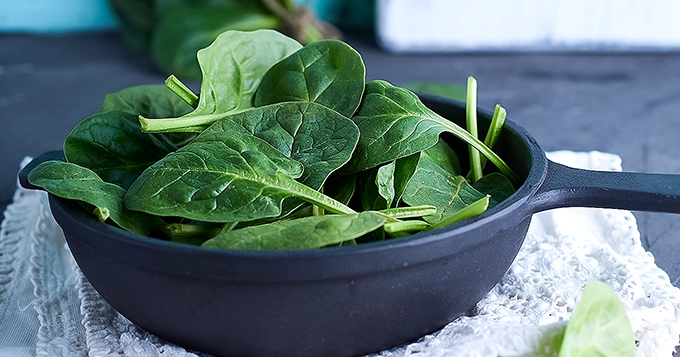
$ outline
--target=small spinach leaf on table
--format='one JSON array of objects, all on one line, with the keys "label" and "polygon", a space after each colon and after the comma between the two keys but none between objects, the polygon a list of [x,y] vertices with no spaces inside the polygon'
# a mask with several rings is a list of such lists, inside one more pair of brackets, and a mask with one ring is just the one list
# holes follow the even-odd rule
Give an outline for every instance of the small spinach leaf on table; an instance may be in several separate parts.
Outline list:
[{"label": "small spinach leaf on table", "polygon": [[58,161],[48,161],[39,165],[30,172],[28,178],[30,183],[43,188],[52,194],[67,199],[82,201],[95,206],[101,215],[108,216],[119,226],[133,233],[148,235],[154,227],[160,228],[166,224],[157,217],[143,213],[129,210],[125,207],[123,199],[126,192],[123,188],[111,183],[104,182],[93,171],[75,164]]},{"label": "small spinach leaf on table", "polygon": [[369,211],[353,214],[339,214],[309,217],[291,220],[283,220],[272,223],[235,230],[220,234],[201,245],[210,248],[260,250],[313,249],[349,241],[376,230],[384,225],[387,220],[384,216]]},{"label": "small spinach leaf on table", "polygon": [[105,181],[112,183],[127,189],[145,169],[171,152],[177,150],[176,146],[166,134],[149,134],[141,132],[139,123],[136,115],[121,111],[113,110],[92,116],[82,121],[76,126],[65,140],[64,145],[64,154],[68,162],[74,163],[92,170]]},{"label": "small spinach leaf on table", "polygon": [[151,120],[140,118],[144,131],[200,131],[221,118],[227,113],[252,107],[253,96],[259,85],[262,78],[271,66],[288,56],[302,47],[298,42],[273,30],[259,30],[251,32],[227,31],[219,35],[211,45],[198,51],[197,57],[201,68],[202,78],[198,104],[195,110],[181,117]]},{"label": "small spinach leaf on table", "polygon": [[330,108],[347,117],[351,117],[359,106],[364,89],[365,77],[365,67],[362,59],[358,52],[343,42],[335,40],[325,40],[309,44],[276,64],[265,74],[255,95],[254,100],[255,106],[259,106],[288,101],[309,101],[318,103]]},{"label": "small spinach leaf on table", "polygon": [[582,297],[565,329],[564,336],[558,357],[588,356],[634,357],[636,352],[635,338],[626,311],[617,294],[608,284],[595,280],[591,280],[586,284]]},{"label": "small spinach leaf on table", "polygon": [[176,216],[208,222],[225,222],[248,221],[281,215],[281,202],[288,197],[297,197],[333,212],[354,213],[350,208],[293,179],[302,175],[303,165],[287,157],[264,141],[249,134],[233,133],[221,136],[209,132],[200,135],[188,145],[170,154],[144,171],[131,187],[125,198],[126,205],[131,209],[138,210],[161,216]]},{"label": "small spinach leaf on table", "polygon": [[180,116],[188,113],[194,109],[164,85],[142,85],[127,88],[117,92],[106,95],[102,108],[95,114],[101,114],[116,110],[136,115],[141,115],[150,118],[160,118]]},{"label": "small spinach leaf on table", "polygon": [[485,195],[479,192],[469,185],[463,176],[454,176],[425,157],[421,157],[418,167],[415,173],[409,182],[402,198],[405,203],[411,206],[428,205],[434,205],[437,209],[437,213],[432,215],[423,217],[429,224],[435,224],[445,219],[459,210],[485,197]]},{"label": "small spinach leaf on table", "polygon": [[361,171],[410,155],[434,146],[438,142],[440,133],[449,132],[476,148],[498,167],[501,172],[514,182],[518,181],[518,176],[492,151],[478,139],[474,137],[468,132],[447,119],[443,118],[429,109],[409,90],[392,86],[388,82],[378,80],[367,83],[363,101],[358,113],[352,118],[360,129],[360,139],[352,159],[342,170],[343,174]]}]

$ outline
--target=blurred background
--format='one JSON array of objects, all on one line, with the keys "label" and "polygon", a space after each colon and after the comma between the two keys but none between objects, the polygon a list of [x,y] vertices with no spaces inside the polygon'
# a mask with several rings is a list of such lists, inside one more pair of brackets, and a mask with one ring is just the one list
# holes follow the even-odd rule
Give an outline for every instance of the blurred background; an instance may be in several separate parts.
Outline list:
[{"label": "blurred background", "polygon": [[[490,108],[498,102],[508,110],[508,118],[520,124],[535,136],[545,150],[603,151],[621,155],[625,170],[680,174],[680,3],[676,0],[484,0],[470,1],[448,0],[118,0],[0,0],[0,212],[11,202],[16,186],[16,173],[23,158],[59,148],[71,129],[81,120],[98,110],[106,94],[134,85],[162,83],[171,72],[197,92],[201,83],[194,52],[208,45],[222,30],[235,29],[277,28],[305,43],[323,38],[342,38],[361,53],[367,66],[367,80],[384,79],[395,84],[460,98],[466,78],[472,74],[479,82],[479,105]],[[635,212],[643,241],[676,286],[680,285],[680,217],[672,215]]]}]

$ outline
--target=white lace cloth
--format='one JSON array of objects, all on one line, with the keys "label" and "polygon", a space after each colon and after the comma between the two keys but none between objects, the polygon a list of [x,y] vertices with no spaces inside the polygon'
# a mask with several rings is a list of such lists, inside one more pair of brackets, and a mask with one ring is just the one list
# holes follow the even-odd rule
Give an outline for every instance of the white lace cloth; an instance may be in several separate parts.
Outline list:
[{"label": "white lace cloth", "polygon": [[[656,266],[652,255],[642,248],[634,217],[629,211],[569,208],[549,211],[535,215],[524,244],[511,268],[498,285],[478,304],[476,316],[459,318],[438,332],[411,344],[375,354],[384,357],[409,356],[468,356],[511,357],[547,355],[539,352],[539,340],[557,332],[570,317],[581,295],[583,285],[590,279],[599,279],[609,284],[617,291],[625,306],[639,345],[636,356],[671,356],[680,335],[680,290],[672,286],[666,273]],[[167,343],[135,326],[117,313],[95,292],[74,263],[60,230],[50,215],[44,193],[19,188],[6,212],[0,233],[0,356],[16,357],[27,356],[166,356],[175,357],[204,356]],[[619,156],[595,152],[587,153],[557,152],[550,155],[553,160],[577,167],[607,170],[621,170]]]}]

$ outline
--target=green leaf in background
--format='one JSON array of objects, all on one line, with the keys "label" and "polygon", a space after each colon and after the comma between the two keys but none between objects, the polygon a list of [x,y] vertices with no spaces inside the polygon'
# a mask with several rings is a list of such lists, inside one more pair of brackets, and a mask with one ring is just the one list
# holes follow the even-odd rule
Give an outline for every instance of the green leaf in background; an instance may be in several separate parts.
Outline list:
[{"label": "green leaf in background", "polygon": [[265,141],[285,155],[301,163],[305,167],[304,172],[299,181],[315,189],[319,190],[329,175],[348,162],[356,146],[359,136],[358,128],[351,120],[324,106],[311,102],[286,102],[255,108],[227,116],[204,131],[200,138],[206,138],[209,132],[218,135],[222,135],[237,131],[250,134]]},{"label": "green leaf in background", "polygon": [[269,13],[268,9],[260,1],[244,0],[162,0],[158,1],[154,1],[154,8],[157,18],[162,18],[168,15],[178,8],[195,7],[204,7],[223,8],[238,11],[244,11]]},{"label": "green leaf in background", "polygon": [[[115,110],[94,115],[82,121],[73,129],[64,142],[64,154],[67,161],[90,169],[105,181],[127,189],[146,168],[178,148],[166,134],[149,134],[141,132],[139,123],[136,114]],[[113,99],[109,98],[107,103],[110,107]]]},{"label": "green leaf in background", "polygon": [[101,114],[116,110],[136,115],[140,115],[151,118],[160,118],[180,116],[189,113],[194,108],[192,108],[164,85],[140,85],[126,88],[120,91],[106,95],[102,108],[95,114]]},{"label": "green leaf in background", "polygon": [[253,96],[259,85],[262,78],[272,65],[285,58],[302,47],[298,42],[276,31],[270,30],[260,30],[251,32],[235,31],[227,31],[219,35],[211,45],[199,51],[197,57],[203,74],[198,105],[194,111],[180,118],[172,118],[142,121],[143,129],[147,131],[183,131],[186,127],[199,126],[199,132],[228,113],[252,107]]},{"label": "green leaf in background", "polygon": [[156,21],[156,17],[154,11],[154,0],[110,0],[111,5],[120,22],[119,27],[121,35],[126,45],[137,51],[142,51],[147,50],[150,44],[151,38]]},{"label": "green leaf in background", "polygon": [[384,216],[368,211],[354,214],[343,214],[316,216],[290,220],[283,220],[272,223],[244,228],[220,234],[201,245],[209,248],[230,249],[271,250],[312,249],[348,241],[362,236],[383,226],[387,220]]},{"label": "green leaf in background", "polygon": [[361,171],[410,155],[434,146],[439,141],[439,134],[443,132],[449,132],[473,146],[487,157],[513,182],[517,182],[519,178],[499,157],[478,139],[474,137],[464,129],[435,113],[424,105],[415,94],[406,89],[395,87],[384,81],[376,80],[366,84],[364,99],[358,113],[352,119],[360,129],[360,139],[354,154],[349,163],[342,170],[343,174]]},{"label": "green leaf in background", "polygon": [[225,222],[248,221],[281,215],[281,201],[287,197],[297,197],[333,212],[356,213],[342,204],[294,180],[302,174],[303,165],[287,157],[264,141],[249,134],[233,133],[221,136],[209,131],[204,138],[202,133],[188,145],[170,154],[145,170],[130,188],[125,198],[125,202],[128,208],[162,216],[176,216],[208,222]]},{"label": "green leaf in background", "polygon": [[636,353],[635,338],[626,311],[617,294],[608,284],[595,280],[591,280],[585,286],[581,300],[577,306],[571,319],[565,329],[564,336],[558,357],[596,356],[607,357],[634,357]]},{"label": "green leaf in background", "polygon": [[410,82],[401,86],[415,92],[440,96],[461,101],[466,101],[467,91],[465,86],[455,84],[436,82],[430,82],[424,81],[422,82]]},{"label": "green leaf in background", "polygon": [[201,79],[201,74],[206,77],[205,68],[199,68],[200,56],[197,63],[197,52],[211,44],[223,31],[230,30],[251,31],[261,29],[272,29],[279,25],[279,19],[271,14],[234,7],[193,6],[191,7],[180,7],[173,10],[161,19],[155,27],[151,41],[151,53],[157,64],[167,73],[171,73],[181,78]]},{"label": "green leaf in background", "polygon": [[487,194],[491,196],[489,207],[493,207],[511,196],[515,191],[513,186],[506,177],[499,173],[493,173],[486,175],[472,185],[475,189],[484,194]]},{"label": "green leaf in background", "polygon": [[421,157],[415,173],[408,183],[402,199],[407,204],[412,206],[427,205],[434,205],[437,209],[437,213],[433,215],[424,217],[427,222],[432,224],[436,224],[454,213],[483,198],[485,195],[479,192],[469,185],[463,176],[454,176],[425,157]]},{"label": "green leaf in background", "polygon": [[254,98],[254,104],[258,106],[289,101],[309,101],[318,103],[330,108],[347,117],[351,117],[359,106],[364,89],[365,77],[365,67],[362,59],[358,52],[345,43],[337,40],[325,40],[312,43],[308,45],[276,64],[264,75]]},{"label": "green leaf in background", "polygon": [[165,226],[164,222],[157,217],[140,212],[128,210],[123,203],[123,198],[126,192],[123,188],[110,183],[104,182],[91,170],[74,164],[58,161],[47,161],[34,168],[29,174],[28,178],[30,183],[43,188],[50,193],[63,198],[82,201],[95,206],[101,215],[107,216],[119,226],[131,232],[147,236],[153,228]]}]

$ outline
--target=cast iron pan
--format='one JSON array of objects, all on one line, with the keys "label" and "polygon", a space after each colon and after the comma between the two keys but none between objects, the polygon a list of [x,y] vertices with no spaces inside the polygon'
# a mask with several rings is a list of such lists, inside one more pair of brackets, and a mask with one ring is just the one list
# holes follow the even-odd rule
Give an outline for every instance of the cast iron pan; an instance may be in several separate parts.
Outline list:
[{"label": "cast iron pan", "polygon": [[[584,171],[570,168],[549,161],[535,140],[523,128],[508,120],[496,150],[523,179],[523,184],[513,196],[478,217],[448,227],[409,237],[355,246],[304,251],[223,251],[206,249],[137,236],[98,221],[74,203],[50,195],[51,211],[63,230],[74,258],[94,288],[122,315],[146,330],[181,346],[218,355],[243,356],[351,356],[382,350],[409,342],[434,331],[467,312],[500,280],[514,259],[523,241],[533,213],[553,208],[571,206],[612,208],[680,213],[680,175]],[[464,125],[465,111],[463,103],[422,95],[423,103],[442,115]],[[490,112],[480,110],[480,129],[489,124]],[[25,179],[28,169],[19,174],[23,186],[31,188]]]}]

